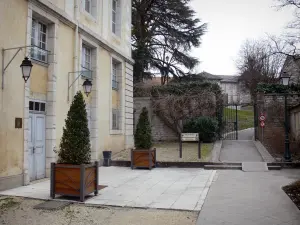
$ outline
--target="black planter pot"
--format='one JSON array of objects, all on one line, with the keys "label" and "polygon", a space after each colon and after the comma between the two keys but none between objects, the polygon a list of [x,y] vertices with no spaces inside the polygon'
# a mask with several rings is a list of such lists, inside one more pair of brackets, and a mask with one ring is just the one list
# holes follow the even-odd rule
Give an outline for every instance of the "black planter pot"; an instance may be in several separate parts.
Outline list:
[{"label": "black planter pot", "polygon": [[103,151],[103,160],[104,158],[103,162],[103,166],[108,167],[111,165],[111,158],[112,152],[110,151]]}]

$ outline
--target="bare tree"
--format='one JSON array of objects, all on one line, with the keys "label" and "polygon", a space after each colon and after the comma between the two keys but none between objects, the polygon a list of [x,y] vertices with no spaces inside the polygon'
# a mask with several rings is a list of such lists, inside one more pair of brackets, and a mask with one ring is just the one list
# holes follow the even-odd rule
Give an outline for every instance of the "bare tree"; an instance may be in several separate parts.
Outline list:
[{"label": "bare tree", "polygon": [[282,54],[286,56],[294,57],[294,56],[299,54],[300,52],[299,46],[300,42],[300,0],[276,0],[277,2],[276,9],[281,10],[287,8],[293,10],[294,19],[287,24],[286,29],[282,36],[278,37],[273,36],[269,36],[270,43],[273,50],[273,54]]},{"label": "bare tree", "polygon": [[300,29],[300,0],[277,0],[278,4],[277,5],[277,9],[290,8],[294,10],[294,17],[295,17],[287,26],[287,28],[294,29]]},{"label": "bare tree", "polygon": [[284,56],[281,54],[275,54],[271,45],[268,40],[247,40],[241,47],[239,54],[239,57],[237,61],[237,67],[240,74],[240,78],[245,86],[250,92],[253,99],[255,96],[256,88],[258,83],[263,82],[268,83],[272,83],[276,82],[283,64],[284,60]]}]

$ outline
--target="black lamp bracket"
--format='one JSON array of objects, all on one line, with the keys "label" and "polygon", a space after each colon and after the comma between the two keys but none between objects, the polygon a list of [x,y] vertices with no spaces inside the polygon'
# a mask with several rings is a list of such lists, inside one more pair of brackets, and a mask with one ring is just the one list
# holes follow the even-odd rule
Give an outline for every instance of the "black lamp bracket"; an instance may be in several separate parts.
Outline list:
[{"label": "black lamp bracket", "polygon": [[[82,77],[84,73],[88,72],[92,73],[92,71],[87,69],[81,71],[69,72],[68,75],[68,94],[67,99],[69,102],[69,90],[78,79],[81,75]],[[73,74],[78,74],[73,82],[70,84],[70,75]],[[92,79],[92,77],[88,78],[86,79]]]},{"label": "black lamp bracket", "polygon": [[[37,46],[31,45],[29,46],[25,46],[9,48],[6,49],[2,48],[2,78],[2,89],[4,89],[4,75],[6,70],[14,59],[22,49],[33,48],[38,48],[49,53],[51,51],[45,50]],[[5,53],[6,51],[10,51],[12,50],[18,50],[15,53],[6,65],[5,64],[4,60],[5,58]]]}]

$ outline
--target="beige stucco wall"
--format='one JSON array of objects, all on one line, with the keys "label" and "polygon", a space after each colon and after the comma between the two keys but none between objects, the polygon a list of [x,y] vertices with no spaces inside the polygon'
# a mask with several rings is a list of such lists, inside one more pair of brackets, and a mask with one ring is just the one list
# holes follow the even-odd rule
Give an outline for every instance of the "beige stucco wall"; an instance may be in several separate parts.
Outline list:
[{"label": "beige stucco wall", "polygon": [[[0,158],[1,156],[0,165],[0,177],[17,175],[22,173],[23,165],[23,129],[15,129],[14,122],[16,117],[23,118],[24,108],[24,82],[21,71],[20,66],[21,63],[24,58],[24,50],[20,52],[7,69],[5,75],[5,83],[4,90],[0,89]],[[2,31],[0,35],[0,49],[5,48],[10,48],[20,46],[25,46],[27,6],[27,1],[11,0],[0,0],[0,30]],[[5,51],[5,65],[7,63],[16,51],[17,50]],[[0,62],[2,61],[2,56],[0,53]],[[0,70],[2,71],[2,66],[0,63]],[[2,84],[2,79],[0,76],[0,81]],[[18,9],[18,13],[16,13],[16,9]]]},{"label": "beige stucco wall", "polygon": [[36,93],[46,94],[47,92],[47,84],[48,68],[46,65],[44,66],[33,62],[33,65],[30,80],[30,91]]},{"label": "beige stucco wall", "polygon": [[[70,102],[67,101],[68,89],[68,73],[73,71],[73,65],[74,39],[75,39],[74,35],[75,33],[73,29],[61,23],[60,22],[58,33],[59,38],[58,39],[58,48],[57,59],[58,63],[57,76],[57,84],[56,89],[57,93],[56,104],[56,133],[57,137],[56,142],[56,146],[59,147],[59,145],[65,123],[66,116],[69,109],[70,104],[72,100],[72,89],[70,89]],[[73,73],[70,77],[70,82],[72,81]]]},{"label": "beige stucco wall", "polygon": [[[99,59],[98,64],[100,69],[98,76],[101,80],[98,80],[99,89],[98,90],[99,112],[99,118],[98,116],[99,122],[99,156],[100,158],[103,150],[110,150],[116,152],[124,149],[124,143],[125,139],[123,133],[119,134],[111,134],[111,119],[110,121],[111,114],[111,109],[113,106],[112,101],[117,98],[111,96],[115,96],[116,92],[112,90],[111,85],[111,54],[103,49],[99,49]],[[122,71],[122,75],[124,76],[124,71]]]},{"label": "beige stucco wall", "polygon": [[80,14],[80,23],[81,23],[87,27],[91,30],[99,35],[101,34],[101,24],[102,24],[100,19],[101,17],[101,11],[99,12],[98,10],[98,14],[96,18],[91,15],[88,13],[83,9],[81,9]]}]

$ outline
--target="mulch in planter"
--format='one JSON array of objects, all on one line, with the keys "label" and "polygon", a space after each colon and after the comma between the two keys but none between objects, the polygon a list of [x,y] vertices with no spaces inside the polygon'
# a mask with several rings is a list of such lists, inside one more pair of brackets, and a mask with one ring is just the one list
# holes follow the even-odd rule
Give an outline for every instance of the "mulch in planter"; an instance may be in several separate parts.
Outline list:
[{"label": "mulch in planter", "polygon": [[290,198],[295,204],[298,208],[300,211],[300,180],[298,181],[297,181],[289,185],[285,186],[282,188]]}]

